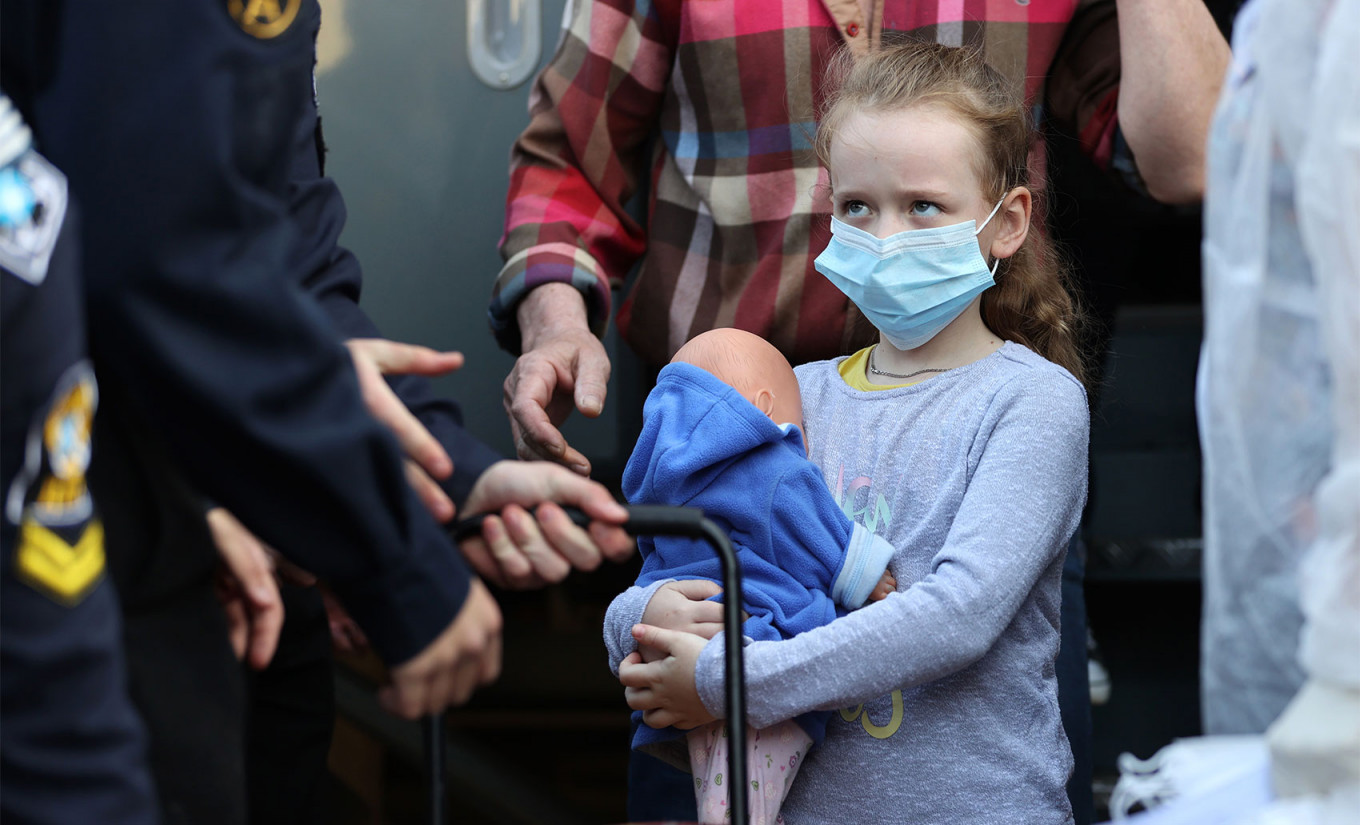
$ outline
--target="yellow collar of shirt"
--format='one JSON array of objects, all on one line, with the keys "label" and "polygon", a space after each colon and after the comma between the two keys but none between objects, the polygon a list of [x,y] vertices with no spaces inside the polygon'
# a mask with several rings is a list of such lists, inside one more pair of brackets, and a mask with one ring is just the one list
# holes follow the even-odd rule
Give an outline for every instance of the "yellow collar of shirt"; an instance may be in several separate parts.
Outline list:
[{"label": "yellow collar of shirt", "polygon": [[863,349],[846,358],[839,366],[838,372],[848,386],[854,389],[864,391],[874,391],[894,389],[914,385],[920,381],[912,381],[905,383],[890,385],[879,385],[870,383],[867,371],[869,356],[874,346],[870,346]]}]

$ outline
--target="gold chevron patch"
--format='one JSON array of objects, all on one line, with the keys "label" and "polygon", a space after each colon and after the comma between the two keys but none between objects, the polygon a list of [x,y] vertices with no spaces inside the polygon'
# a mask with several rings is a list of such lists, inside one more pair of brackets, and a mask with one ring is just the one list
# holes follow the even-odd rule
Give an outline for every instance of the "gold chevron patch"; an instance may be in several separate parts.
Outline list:
[{"label": "gold chevron patch", "polygon": [[25,518],[21,526],[15,564],[20,575],[33,586],[65,604],[74,604],[80,601],[100,579],[105,567],[104,533],[101,521],[93,520],[87,524],[78,541],[73,545],[31,518]]}]

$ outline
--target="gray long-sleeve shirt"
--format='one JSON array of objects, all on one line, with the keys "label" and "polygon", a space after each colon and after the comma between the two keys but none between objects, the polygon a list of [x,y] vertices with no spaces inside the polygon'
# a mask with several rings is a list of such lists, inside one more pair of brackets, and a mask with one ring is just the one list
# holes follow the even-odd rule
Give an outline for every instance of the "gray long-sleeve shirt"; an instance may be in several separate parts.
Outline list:
[{"label": "gray long-sleeve shirt", "polygon": [[[812,751],[782,808],[787,822],[1068,823],[1072,819],[1064,788],[1072,762],[1058,710],[1054,664],[1059,642],[1060,570],[1065,549],[1085,500],[1089,419],[1083,389],[1069,374],[1019,345],[1008,343],[991,356],[911,387],[871,392],[851,389],[837,373],[838,361],[815,362],[797,369],[812,454],[845,512],[897,548],[890,568],[899,582],[899,593],[788,641],[748,644],[746,651],[749,721],[760,728],[813,709],[836,709],[824,743]],[[614,602],[606,619],[605,635],[613,667],[632,646],[628,634],[654,590],[633,588]],[[719,716],[722,712],[722,639],[718,635],[704,649],[695,672],[701,698]]]}]

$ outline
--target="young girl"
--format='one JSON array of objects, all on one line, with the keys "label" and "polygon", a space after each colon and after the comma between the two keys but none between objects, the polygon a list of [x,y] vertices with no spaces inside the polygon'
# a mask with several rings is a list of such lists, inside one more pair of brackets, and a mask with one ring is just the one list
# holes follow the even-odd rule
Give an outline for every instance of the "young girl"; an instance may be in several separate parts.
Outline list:
[{"label": "young girl", "polygon": [[[824,112],[816,143],[831,176],[833,238],[816,267],[851,298],[880,331],[880,343],[846,358],[804,365],[797,369],[812,455],[846,514],[893,543],[898,593],[787,641],[755,642],[745,649],[750,723],[758,728],[813,710],[836,709],[823,744],[811,752],[783,807],[786,822],[1071,823],[1064,786],[1072,761],[1059,716],[1055,683],[1061,563],[1085,499],[1088,415],[1073,327],[1077,314],[1041,234],[1029,230],[1034,197],[1025,185],[1031,133],[1024,104],[975,53],[915,44],[879,51],[856,62]],[[648,625],[633,628],[633,638],[668,654],[649,664],[629,655],[618,669],[630,703],[652,725],[695,726],[722,715],[722,641]],[[634,618],[666,617],[671,627],[695,626],[673,600],[633,610]]]}]

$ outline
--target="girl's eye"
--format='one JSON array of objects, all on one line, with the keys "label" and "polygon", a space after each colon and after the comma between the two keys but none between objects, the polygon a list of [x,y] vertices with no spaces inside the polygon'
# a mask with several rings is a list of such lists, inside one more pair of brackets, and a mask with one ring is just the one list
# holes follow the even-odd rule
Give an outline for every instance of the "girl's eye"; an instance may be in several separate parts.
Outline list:
[{"label": "girl's eye", "polygon": [[870,208],[862,201],[856,200],[852,200],[844,203],[842,207],[843,214],[847,217],[862,217],[868,214]]},{"label": "girl's eye", "polygon": [[934,203],[923,201],[918,201],[913,203],[910,209],[910,214],[914,216],[925,217],[932,217],[941,213],[940,207]]}]

